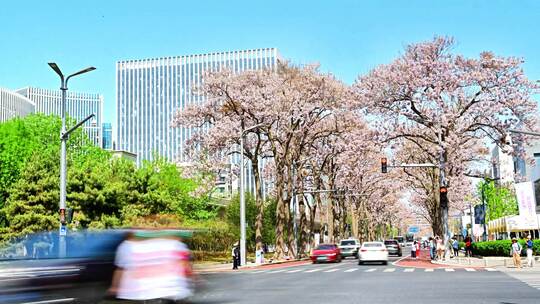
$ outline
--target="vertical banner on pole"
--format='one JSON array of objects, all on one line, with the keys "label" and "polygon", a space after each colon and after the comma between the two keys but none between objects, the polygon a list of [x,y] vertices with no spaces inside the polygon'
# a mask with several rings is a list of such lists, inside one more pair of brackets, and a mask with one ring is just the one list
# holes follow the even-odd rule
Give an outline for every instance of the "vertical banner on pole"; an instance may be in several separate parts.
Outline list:
[{"label": "vertical banner on pole", "polygon": [[536,212],[536,204],[534,192],[534,186],[532,182],[524,182],[520,183],[516,183],[515,187],[519,210],[520,221],[522,221],[523,227],[530,227],[530,229],[536,229],[538,226]]}]

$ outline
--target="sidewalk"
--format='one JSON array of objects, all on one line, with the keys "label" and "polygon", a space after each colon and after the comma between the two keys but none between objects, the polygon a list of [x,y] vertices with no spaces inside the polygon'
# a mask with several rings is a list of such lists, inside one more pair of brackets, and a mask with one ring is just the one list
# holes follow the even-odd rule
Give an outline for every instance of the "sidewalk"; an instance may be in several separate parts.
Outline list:
[{"label": "sidewalk", "polygon": [[[464,267],[486,267],[509,268],[515,268],[513,265],[513,261],[511,257],[470,257],[458,256],[460,257],[455,257],[441,261],[432,261],[433,264],[442,265]],[[533,268],[540,269],[540,257],[536,256],[535,259],[535,263]],[[522,256],[522,265],[526,265],[526,258]]]}]

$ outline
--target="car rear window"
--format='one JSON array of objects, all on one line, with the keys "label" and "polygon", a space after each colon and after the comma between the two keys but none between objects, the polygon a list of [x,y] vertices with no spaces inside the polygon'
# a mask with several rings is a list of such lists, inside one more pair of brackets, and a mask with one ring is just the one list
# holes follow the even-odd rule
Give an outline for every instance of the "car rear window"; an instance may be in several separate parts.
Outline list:
[{"label": "car rear window", "polygon": [[383,243],[386,245],[397,245],[398,243],[397,241],[393,240],[387,240]]},{"label": "car rear window", "polygon": [[384,245],[381,243],[365,243],[364,242],[363,247],[381,247]]},{"label": "car rear window", "polygon": [[320,245],[315,249],[320,250],[330,250],[335,249],[335,246],[333,245]]},{"label": "car rear window", "polygon": [[341,241],[340,245],[344,246],[351,245],[356,245],[356,242],[353,240],[343,240],[345,241]]}]

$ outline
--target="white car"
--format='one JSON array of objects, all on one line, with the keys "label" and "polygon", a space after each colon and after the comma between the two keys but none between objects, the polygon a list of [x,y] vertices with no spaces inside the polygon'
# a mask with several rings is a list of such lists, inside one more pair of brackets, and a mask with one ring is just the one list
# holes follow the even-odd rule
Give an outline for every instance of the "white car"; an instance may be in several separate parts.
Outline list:
[{"label": "white car", "polygon": [[359,256],[359,260],[358,264],[361,265],[365,262],[382,262],[385,266],[388,262],[388,251],[386,247],[383,242],[364,242],[360,249]]}]

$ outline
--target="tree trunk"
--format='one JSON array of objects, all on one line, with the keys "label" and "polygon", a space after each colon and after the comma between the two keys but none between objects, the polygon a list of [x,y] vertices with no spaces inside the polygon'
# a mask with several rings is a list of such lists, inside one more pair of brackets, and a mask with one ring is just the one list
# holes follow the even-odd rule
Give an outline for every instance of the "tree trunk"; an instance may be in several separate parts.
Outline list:
[{"label": "tree trunk", "polygon": [[308,224],[306,214],[305,198],[302,194],[299,201],[300,220],[299,225],[300,223],[299,232],[300,230],[299,241],[299,247],[298,256],[299,258],[303,257],[307,249],[308,235],[309,235],[308,228]]},{"label": "tree trunk", "polygon": [[285,245],[284,232],[286,221],[286,205],[284,201],[284,188],[283,171],[277,169],[276,180],[276,198],[277,202],[276,211],[276,220],[275,243],[275,248],[274,259],[280,260],[284,257],[285,249]]},{"label": "tree trunk", "polygon": [[359,239],[359,221],[358,212],[357,214],[356,210],[352,210],[351,215],[351,225],[352,235],[354,238]]},{"label": "tree trunk", "polygon": [[255,182],[256,204],[257,212],[255,224],[255,250],[262,250],[262,235],[264,212],[264,204],[262,196],[262,189],[259,169],[258,158],[254,158],[256,159],[251,160],[252,165],[252,169],[254,176]]}]

